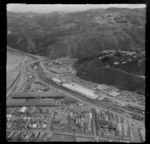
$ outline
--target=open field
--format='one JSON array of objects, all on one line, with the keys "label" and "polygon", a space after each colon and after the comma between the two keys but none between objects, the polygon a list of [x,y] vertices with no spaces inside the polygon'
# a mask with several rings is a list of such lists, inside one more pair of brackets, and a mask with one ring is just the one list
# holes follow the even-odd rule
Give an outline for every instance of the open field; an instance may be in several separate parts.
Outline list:
[{"label": "open field", "polygon": [[23,57],[18,54],[18,55],[15,53],[13,53],[9,51],[7,51],[7,70],[6,68],[7,72],[7,79],[6,77],[7,83],[7,88],[10,86],[15,79],[19,73],[20,66],[21,62],[22,61],[24,57]]}]

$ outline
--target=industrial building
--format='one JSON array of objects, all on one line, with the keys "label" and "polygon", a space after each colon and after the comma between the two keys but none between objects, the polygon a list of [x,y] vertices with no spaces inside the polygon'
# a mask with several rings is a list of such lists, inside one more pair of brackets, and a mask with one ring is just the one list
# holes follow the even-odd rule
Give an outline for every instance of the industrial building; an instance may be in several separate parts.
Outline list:
[{"label": "industrial building", "polygon": [[57,83],[60,83],[62,81],[56,78],[52,78],[53,81]]},{"label": "industrial building", "polygon": [[118,65],[120,63],[118,62],[114,62],[115,65]]},{"label": "industrial building", "polygon": [[74,91],[76,91],[85,95],[89,97],[90,98],[95,99],[99,96],[95,94],[94,93],[94,92],[86,88],[81,86],[74,83],[69,83],[71,84],[64,83],[63,86],[70,89]]},{"label": "industrial building", "polygon": [[120,93],[113,91],[109,93],[109,95],[114,96],[114,97],[119,95]]},{"label": "industrial building", "polygon": [[113,87],[114,86],[109,86],[104,84],[101,84],[97,86],[97,89],[104,91],[102,90],[106,91],[104,90],[111,91],[115,91],[118,90]]}]

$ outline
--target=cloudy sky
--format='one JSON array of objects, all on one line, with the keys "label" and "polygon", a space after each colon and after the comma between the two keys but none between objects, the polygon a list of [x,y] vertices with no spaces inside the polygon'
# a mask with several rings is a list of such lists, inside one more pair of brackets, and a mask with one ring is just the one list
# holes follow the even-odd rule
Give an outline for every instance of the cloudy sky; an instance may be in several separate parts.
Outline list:
[{"label": "cloudy sky", "polygon": [[144,4],[95,4],[97,5],[92,4],[78,5],[73,5],[75,4],[71,5],[71,4],[66,5],[56,4],[57,5],[49,4],[42,5],[38,4],[7,4],[7,9],[8,11],[17,12],[34,12],[43,13],[47,13],[55,11],[69,12],[82,11],[90,9],[99,8],[105,8],[103,9],[111,7],[128,8],[142,8],[147,6]]}]

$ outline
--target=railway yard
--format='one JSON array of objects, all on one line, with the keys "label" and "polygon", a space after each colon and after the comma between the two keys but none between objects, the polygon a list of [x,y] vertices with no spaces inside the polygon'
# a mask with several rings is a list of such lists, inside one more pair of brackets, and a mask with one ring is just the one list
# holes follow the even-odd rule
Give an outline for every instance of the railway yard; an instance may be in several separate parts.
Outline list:
[{"label": "railway yard", "polygon": [[[7,108],[6,106],[7,130],[6,137],[7,141],[24,141],[28,142],[32,141],[36,142],[67,141],[72,141],[79,142],[83,141],[98,142],[145,142],[145,96],[130,92],[120,90],[112,86],[102,85],[86,81],[76,77],[76,72],[72,66],[76,59],[65,58],[53,60],[35,57],[16,51],[17,54],[23,55],[28,59],[22,64],[17,81],[12,84],[7,91]],[[14,51],[11,48],[10,51]]]}]

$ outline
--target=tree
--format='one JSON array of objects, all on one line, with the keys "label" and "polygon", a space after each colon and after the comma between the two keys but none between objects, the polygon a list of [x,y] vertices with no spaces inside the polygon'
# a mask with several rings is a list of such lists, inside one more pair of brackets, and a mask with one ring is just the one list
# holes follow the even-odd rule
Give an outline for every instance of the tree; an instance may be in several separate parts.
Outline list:
[{"label": "tree", "polygon": [[101,61],[103,62],[106,62],[110,60],[110,57],[107,56],[103,58],[102,59]]}]

